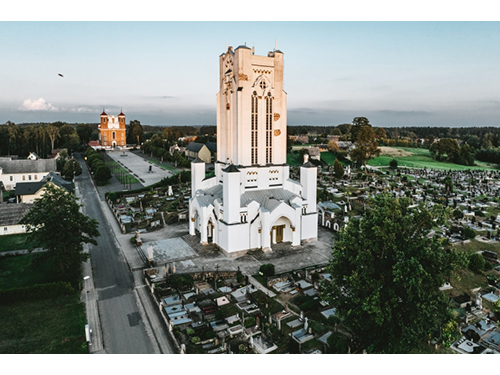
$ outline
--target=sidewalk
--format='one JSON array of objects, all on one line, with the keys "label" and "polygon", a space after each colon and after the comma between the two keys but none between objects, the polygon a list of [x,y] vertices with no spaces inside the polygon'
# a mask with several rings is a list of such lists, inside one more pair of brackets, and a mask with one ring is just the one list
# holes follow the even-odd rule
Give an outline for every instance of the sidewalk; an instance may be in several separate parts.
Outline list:
[{"label": "sidewalk", "polygon": [[[86,280],[83,280],[83,286],[81,296],[81,301],[86,303],[86,312],[87,322],[91,331],[90,335],[89,350],[89,354],[95,354],[106,353],[104,349],[101,324],[98,308],[97,297],[93,280],[93,275],[90,258],[82,265],[82,273],[84,277],[90,277]],[[81,198],[78,182],[79,180],[77,176],[75,179],[75,195],[77,198]],[[89,254],[89,249],[87,243],[84,246],[84,252]],[[83,206],[79,209],[85,214],[85,207]]]}]

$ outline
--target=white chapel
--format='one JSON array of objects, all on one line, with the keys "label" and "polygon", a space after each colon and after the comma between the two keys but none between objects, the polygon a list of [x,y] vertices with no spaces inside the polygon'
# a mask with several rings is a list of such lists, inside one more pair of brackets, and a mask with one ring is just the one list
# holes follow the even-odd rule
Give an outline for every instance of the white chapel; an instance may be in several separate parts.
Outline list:
[{"label": "white chapel", "polygon": [[278,50],[270,51],[267,56],[257,56],[248,46],[240,46],[234,50],[230,47],[219,58],[220,73],[219,88],[217,95],[217,158],[214,177],[205,178],[205,163],[199,159],[193,161],[191,167],[192,194],[189,203],[189,231],[191,235],[199,235],[203,245],[213,241],[228,257],[242,256],[250,249],[261,249],[265,251],[272,251],[273,246],[281,242],[287,242],[294,246],[317,239],[317,210],[316,205],[317,167],[307,161],[300,167],[300,181],[290,180],[289,167],[286,163],[287,129],[287,95],[283,89],[283,53]]}]

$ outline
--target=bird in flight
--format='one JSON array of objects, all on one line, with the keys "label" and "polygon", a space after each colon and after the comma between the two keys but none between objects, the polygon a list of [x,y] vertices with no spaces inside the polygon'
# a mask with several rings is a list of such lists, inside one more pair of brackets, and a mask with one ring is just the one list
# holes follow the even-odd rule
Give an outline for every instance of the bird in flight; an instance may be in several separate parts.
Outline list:
[{"label": "bird in flight", "polygon": [[63,75],[59,73],[58,75],[61,77],[65,77]]}]

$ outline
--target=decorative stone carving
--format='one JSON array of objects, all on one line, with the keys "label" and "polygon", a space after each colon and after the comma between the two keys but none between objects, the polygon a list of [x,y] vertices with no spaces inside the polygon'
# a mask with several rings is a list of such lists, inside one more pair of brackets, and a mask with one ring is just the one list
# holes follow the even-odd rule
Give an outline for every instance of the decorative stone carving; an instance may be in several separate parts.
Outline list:
[{"label": "decorative stone carving", "polygon": [[239,80],[242,81],[248,81],[248,76],[245,74],[239,74]]},{"label": "decorative stone carving", "polygon": [[280,129],[276,129],[275,131],[274,129],[274,136],[279,136],[281,134],[281,130]]},{"label": "decorative stone carving", "polygon": [[278,113],[274,113],[274,121],[275,121],[279,120],[280,116],[280,114]]}]

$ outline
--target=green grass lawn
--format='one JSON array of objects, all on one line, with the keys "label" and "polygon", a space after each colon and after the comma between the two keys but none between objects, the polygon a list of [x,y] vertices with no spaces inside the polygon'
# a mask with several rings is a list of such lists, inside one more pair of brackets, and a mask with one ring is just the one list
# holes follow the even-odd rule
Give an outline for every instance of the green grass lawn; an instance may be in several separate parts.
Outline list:
[{"label": "green grass lawn", "polygon": [[295,154],[292,154],[288,153],[287,156],[287,164],[291,166],[299,166],[300,164]]},{"label": "green grass lawn", "polygon": [[330,152],[321,152],[320,155],[321,160],[329,165],[331,165],[333,166],[336,159],[336,155],[335,155]]},{"label": "green grass lawn", "polygon": [[[78,301],[81,293],[77,292],[73,295],[34,301],[27,300],[20,302],[0,303],[0,354],[30,353],[62,353],[82,354],[87,352],[84,328],[86,320],[84,305]],[[0,258],[0,289],[7,289],[60,281],[60,276],[51,264],[40,264],[34,267],[29,267],[34,254]]]},{"label": "green grass lawn", "polygon": [[0,252],[19,250],[27,249],[28,245],[26,242],[28,234],[24,233],[19,234],[15,234],[7,235],[0,236]]},{"label": "green grass lawn", "polygon": [[112,174],[116,176],[115,177],[119,179],[121,175],[125,176],[129,176],[129,179],[131,183],[139,183],[139,180],[134,176],[127,170],[120,165],[120,164],[115,161],[110,161],[106,162],[106,164],[110,169]]},{"label": "green grass lawn", "polygon": [[394,159],[398,160],[398,167],[402,167],[406,166],[409,167],[422,168],[424,167],[434,169],[468,170],[469,169],[475,170],[482,169],[495,169],[486,163],[480,163],[476,162],[477,166],[467,166],[444,162],[435,161],[430,155],[419,154],[421,155],[415,155],[402,157],[380,156],[370,160],[367,164],[371,166],[389,166],[390,161]]},{"label": "green grass lawn", "polygon": [[4,305],[0,304],[0,354],[87,354],[87,347],[84,328],[86,323],[84,304],[80,303],[76,294],[72,296],[61,296],[57,298],[38,301],[26,301]]},{"label": "green grass lawn", "polygon": [[167,164],[154,159],[148,159],[148,161],[149,161],[164,168],[168,170],[174,170],[175,168]]},{"label": "green grass lawn", "polygon": [[0,289],[9,289],[19,287],[23,287],[32,285],[59,281],[60,277],[56,271],[55,273],[53,266],[46,263],[31,267],[30,264],[33,258],[37,256],[36,254],[30,254],[26,255],[9,257],[4,257],[0,258]]}]

